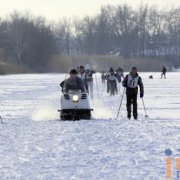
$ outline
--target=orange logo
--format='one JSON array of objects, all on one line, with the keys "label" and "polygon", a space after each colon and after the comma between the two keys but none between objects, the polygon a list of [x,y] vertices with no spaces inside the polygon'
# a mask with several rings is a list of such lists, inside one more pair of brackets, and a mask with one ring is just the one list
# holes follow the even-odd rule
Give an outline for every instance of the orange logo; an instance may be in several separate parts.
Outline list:
[{"label": "orange logo", "polygon": [[[173,152],[169,149],[166,149],[165,151],[165,155],[167,156],[165,160],[166,162],[166,178],[171,178],[173,177],[172,172],[172,168],[173,158],[171,157],[172,153]],[[176,177],[179,179],[180,179],[180,158],[175,158],[175,164],[177,175]]]}]

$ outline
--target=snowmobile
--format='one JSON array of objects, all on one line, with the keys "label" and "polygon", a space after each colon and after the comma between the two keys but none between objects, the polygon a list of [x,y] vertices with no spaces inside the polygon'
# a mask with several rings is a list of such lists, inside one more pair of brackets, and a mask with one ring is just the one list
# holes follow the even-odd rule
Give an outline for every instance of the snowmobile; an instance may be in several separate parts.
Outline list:
[{"label": "snowmobile", "polygon": [[89,120],[91,117],[91,111],[93,110],[90,106],[89,97],[88,93],[84,92],[81,92],[81,90],[69,90],[68,93],[62,92],[61,99],[60,104],[61,102],[61,110],[57,110],[60,112],[60,119],[63,120],[76,120],[85,119]]}]

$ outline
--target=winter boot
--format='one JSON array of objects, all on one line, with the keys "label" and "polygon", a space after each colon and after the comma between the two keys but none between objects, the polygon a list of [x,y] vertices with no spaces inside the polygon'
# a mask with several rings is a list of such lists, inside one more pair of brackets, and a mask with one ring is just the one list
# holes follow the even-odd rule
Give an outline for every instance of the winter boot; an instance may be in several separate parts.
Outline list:
[{"label": "winter boot", "polygon": [[128,113],[127,116],[127,117],[130,121],[131,118],[131,114]]}]

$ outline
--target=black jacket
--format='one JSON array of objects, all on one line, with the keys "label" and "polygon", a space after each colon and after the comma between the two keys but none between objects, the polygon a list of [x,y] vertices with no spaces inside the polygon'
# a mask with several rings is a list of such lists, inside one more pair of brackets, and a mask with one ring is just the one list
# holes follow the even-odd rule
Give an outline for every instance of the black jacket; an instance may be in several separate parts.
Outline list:
[{"label": "black jacket", "polygon": [[66,79],[63,84],[63,81],[61,84],[63,87],[63,91],[67,93],[69,90],[81,90],[81,92],[85,92],[85,86],[84,82],[81,78],[77,77],[74,79],[70,77],[71,78]]},{"label": "black jacket", "polygon": [[167,70],[165,67],[163,67],[161,72],[165,74]]}]

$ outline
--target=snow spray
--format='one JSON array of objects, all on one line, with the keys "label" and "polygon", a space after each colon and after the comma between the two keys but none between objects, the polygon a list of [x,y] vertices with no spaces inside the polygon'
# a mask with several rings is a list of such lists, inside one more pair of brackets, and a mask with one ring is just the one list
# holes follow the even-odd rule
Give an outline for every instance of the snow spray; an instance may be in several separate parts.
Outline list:
[{"label": "snow spray", "polygon": [[52,106],[54,105],[44,105],[46,106],[42,106],[35,109],[32,114],[32,120],[37,121],[42,121],[53,120],[57,120],[58,118],[58,114],[56,109],[58,108],[54,107]]},{"label": "snow spray", "polygon": [[93,102],[94,106],[92,107],[94,110],[93,112],[92,110],[92,115],[94,118],[98,118],[98,119],[100,118],[104,119],[105,117],[105,119],[114,117],[114,113],[106,107],[104,106],[103,102],[101,102],[97,99],[92,100],[95,102]]}]

